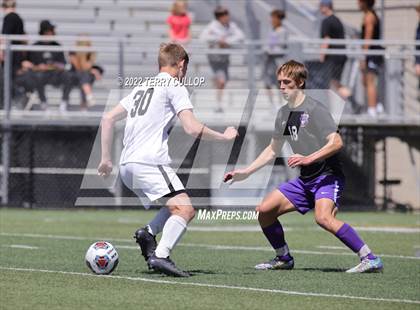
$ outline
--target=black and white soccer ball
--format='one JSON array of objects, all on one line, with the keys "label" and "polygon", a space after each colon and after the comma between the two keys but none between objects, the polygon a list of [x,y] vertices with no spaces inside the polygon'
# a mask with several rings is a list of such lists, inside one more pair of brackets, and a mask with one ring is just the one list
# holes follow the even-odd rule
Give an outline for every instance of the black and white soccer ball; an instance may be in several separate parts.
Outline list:
[{"label": "black and white soccer ball", "polygon": [[119,257],[118,253],[112,244],[108,242],[104,241],[99,241],[92,244],[87,251],[85,256],[85,260],[88,267],[93,273],[98,274],[109,274],[113,272],[117,266],[119,262]]}]

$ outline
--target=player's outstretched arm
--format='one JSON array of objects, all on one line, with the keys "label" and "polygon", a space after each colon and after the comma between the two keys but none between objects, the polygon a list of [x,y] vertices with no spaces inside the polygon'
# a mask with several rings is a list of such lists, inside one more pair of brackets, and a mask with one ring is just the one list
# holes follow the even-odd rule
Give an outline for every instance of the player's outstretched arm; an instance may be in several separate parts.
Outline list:
[{"label": "player's outstretched arm", "polygon": [[229,141],[235,139],[238,135],[237,130],[233,127],[229,127],[222,133],[213,130],[207,127],[195,118],[195,117],[191,109],[185,109],[178,113],[178,116],[185,132],[190,135],[194,137],[201,136],[201,139],[208,140]]},{"label": "player's outstretched arm", "polygon": [[283,144],[283,140],[273,139],[272,138],[271,142],[261,153],[247,168],[243,169],[239,169],[226,173],[224,177],[224,183],[232,179],[232,182],[240,181],[245,179],[252,174],[258,170],[277,157],[280,150]]},{"label": "player's outstretched arm", "polygon": [[106,177],[110,174],[112,170],[111,149],[113,138],[114,126],[116,122],[123,119],[127,116],[127,112],[121,104],[119,104],[104,115],[101,122],[101,161],[98,167],[98,175]]}]

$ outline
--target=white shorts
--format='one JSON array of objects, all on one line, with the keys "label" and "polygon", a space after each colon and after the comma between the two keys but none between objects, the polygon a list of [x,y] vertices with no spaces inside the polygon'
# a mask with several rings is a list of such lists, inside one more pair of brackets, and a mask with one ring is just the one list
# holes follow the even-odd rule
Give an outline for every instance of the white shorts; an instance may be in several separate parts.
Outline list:
[{"label": "white shorts", "polygon": [[144,193],[152,202],[166,195],[179,191],[186,190],[179,178],[170,166],[166,165],[153,165],[138,163],[127,163],[120,165],[120,176],[125,185],[134,192],[137,196],[141,197],[141,193]]}]

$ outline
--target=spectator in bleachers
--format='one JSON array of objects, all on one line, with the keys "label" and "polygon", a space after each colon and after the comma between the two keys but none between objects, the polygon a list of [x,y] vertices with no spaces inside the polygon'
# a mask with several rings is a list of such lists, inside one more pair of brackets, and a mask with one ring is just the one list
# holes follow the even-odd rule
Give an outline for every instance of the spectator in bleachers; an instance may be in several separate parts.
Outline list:
[{"label": "spectator in bleachers", "polygon": [[[323,63],[325,67],[326,79],[329,87],[337,91],[341,97],[346,98],[350,97],[351,93],[349,89],[341,84],[341,77],[347,59],[346,55],[335,55],[320,53],[320,62]],[[341,21],[334,13],[332,0],[320,0],[320,13],[326,17],[322,20],[321,27],[321,38],[326,39],[345,39],[345,34],[344,27]],[[344,49],[346,45],[338,44],[333,44],[323,43],[320,48],[328,49],[326,48],[335,49]]]},{"label": "spectator in bleachers", "polygon": [[[417,26],[416,35],[416,41],[420,41],[420,4],[416,6],[416,9],[418,16],[419,21]],[[415,68],[416,74],[419,78],[419,84],[418,88],[420,88],[420,56],[416,56],[415,59]],[[420,51],[420,47],[418,44],[416,47],[416,51]]]},{"label": "spectator in bleachers", "polygon": [[189,42],[191,38],[190,31],[191,19],[188,13],[187,8],[187,2],[180,0],[174,2],[171,10],[171,14],[166,21],[169,26],[169,37],[171,41],[176,43],[185,44]]},{"label": "spectator in bleachers", "polygon": [[275,107],[273,99],[273,95],[271,91],[272,88],[278,89],[278,84],[276,72],[282,61],[284,56],[284,52],[280,50],[287,48],[286,42],[288,37],[288,32],[282,24],[285,17],[284,11],[276,9],[271,12],[271,22],[272,28],[267,37],[266,42],[264,49],[265,53],[264,54],[263,77],[264,82],[271,105]]},{"label": "spectator in bleachers", "polygon": [[[200,35],[200,40],[208,43],[210,48],[230,48],[234,45],[243,41],[245,36],[241,29],[235,23],[230,20],[230,16],[228,10],[222,6],[218,6],[214,13],[216,19],[208,24]],[[214,74],[215,87],[217,88],[217,102],[218,106],[215,111],[218,112],[223,112],[222,100],[223,96],[223,92],[229,77],[228,70],[230,62],[230,57],[226,54],[209,54],[208,57],[209,63]]]},{"label": "spectator in bleachers", "polygon": [[[21,51],[14,51],[12,54],[12,80],[11,87],[12,95],[16,101],[26,104],[27,99],[25,89],[34,88],[34,84],[29,85],[25,85],[25,88],[21,83],[18,87],[17,80],[27,69],[28,62],[26,62],[26,53]],[[23,20],[16,11],[16,0],[2,0],[2,7],[4,14],[2,28],[2,34],[7,35],[24,35],[25,33]],[[25,44],[25,41],[17,40],[13,40],[10,44],[16,45]],[[0,49],[0,61],[3,67],[4,57],[4,51]],[[2,73],[1,80],[2,87],[4,82]]]},{"label": "spectator in bleachers", "polygon": [[[61,87],[63,84],[64,70],[66,62],[64,54],[62,51],[31,51],[28,55],[28,59],[30,63],[28,67],[29,70],[24,74],[23,79],[29,81],[35,81],[35,87],[39,95],[41,109],[46,110],[48,106],[45,90],[45,85],[52,85],[55,87]],[[51,22],[47,20],[40,21],[39,35],[44,36],[55,36],[55,25],[51,24]],[[33,46],[61,46],[58,42],[50,39],[46,39],[35,42]]]},{"label": "spectator in bleachers", "polygon": [[[378,102],[378,94],[377,87],[378,77],[382,69],[384,60],[382,55],[367,55],[364,60],[360,64],[363,76],[363,83],[365,87],[368,107],[367,112],[369,116],[374,117],[384,112],[384,108],[382,104]],[[359,8],[364,13],[361,31],[361,38],[365,40],[377,40],[381,38],[381,32],[380,21],[374,9],[375,0],[359,0]],[[363,50],[367,51],[370,50],[379,50],[384,49],[379,45],[375,45],[367,43],[363,45]]]},{"label": "spectator in bleachers", "polygon": [[[64,111],[67,109],[69,101],[69,96],[71,91],[74,87],[78,87],[80,89],[81,97],[81,109],[86,110],[95,104],[92,88],[94,82],[101,79],[104,71],[101,67],[95,64],[96,58],[96,53],[92,52],[79,51],[69,53],[71,69],[66,72],[66,76],[64,84],[63,96],[63,100],[60,106],[60,110]],[[92,47],[90,39],[81,39],[75,44],[79,47]]]},{"label": "spectator in bleachers", "polygon": [[[2,5],[4,15],[2,27],[2,34],[7,35],[25,35],[24,27],[24,23],[22,19],[16,12],[16,0],[3,0]],[[21,64],[24,59],[25,61],[25,52],[15,51],[13,54],[13,63],[12,65],[13,73],[15,73],[21,68]],[[13,40],[12,43],[14,45],[25,44],[24,41]],[[0,50],[0,59],[2,63],[4,60],[4,54],[3,50]]]}]

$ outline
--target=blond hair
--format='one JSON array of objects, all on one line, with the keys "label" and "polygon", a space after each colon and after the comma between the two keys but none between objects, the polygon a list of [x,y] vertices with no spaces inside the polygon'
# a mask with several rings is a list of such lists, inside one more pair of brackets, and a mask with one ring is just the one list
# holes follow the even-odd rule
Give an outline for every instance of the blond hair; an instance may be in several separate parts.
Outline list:
[{"label": "blond hair", "polygon": [[[78,70],[86,71],[90,70],[95,63],[96,59],[96,53],[94,52],[89,52],[77,51],[75,54],[74,63],[73,63]],[[76,41],[76,46],[79,47],[91,47],[92,43],[87,34],[80,34],[80,39]]]},{"label": "blond hair", "polygon": [[189,61],[189,57],[187,53],[183,47],[179,44],[175,43],[164,43],[160,45],[158,60],[159,68],[161,68],[167,66],[174,67],[180,62],[184,59],[187,64]]},{"label": "blond hair", "polygon": [[305,82],[308,76],[308,71],[304,64],[296,61],[294,60],[290,60],[279,67],[277,71],[278,76],[281,72],[282,73],[286,76],[294,80],[298,85],[302,82],[303,82],[303,84],[302,88],[305,88]]},{"label": "blond hair", "polygon": [[171,8],[171,13],[174,15],[181,15],[186,13],[187,5],[186,1],[182,0],[176,0],[173,4]]}]

